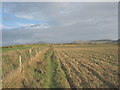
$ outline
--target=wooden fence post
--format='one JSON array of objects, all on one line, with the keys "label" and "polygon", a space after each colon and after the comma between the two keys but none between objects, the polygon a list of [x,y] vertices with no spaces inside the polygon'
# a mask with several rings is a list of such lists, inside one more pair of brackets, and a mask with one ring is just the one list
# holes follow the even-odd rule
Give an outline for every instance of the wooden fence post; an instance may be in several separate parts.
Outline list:
[{"label": "wooden fence post", "polygon": [[37,55],[38,50],[36,48],[36,57]]},{"label": "wooden fence post", "polygon": [[22,59],[20,54],[19,57],[19,61],[20,71],[21,73],[21,65]]},{"label": "wooden fence post", "polygon": [[30,56],[31,60],[32,60],[31,56],[32,57],[31,55],[32,51],[33,50],[29,49]]},{"label": "wooden fence post", "polygon": [[32,62],[32,54],[31,56],[32,51],[33,50],[29,49],[30,58],[29,65],[31,60]]},{"label": "wooden fence post", "polygon": [[38,52],[37,48],[36,50],[36,54]]}]

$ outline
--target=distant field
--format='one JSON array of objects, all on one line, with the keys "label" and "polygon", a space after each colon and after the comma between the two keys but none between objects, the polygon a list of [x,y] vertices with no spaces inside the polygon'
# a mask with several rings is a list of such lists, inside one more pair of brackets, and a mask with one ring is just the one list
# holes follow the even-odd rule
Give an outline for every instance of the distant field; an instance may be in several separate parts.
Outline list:
[{"label": "distant field", "polygon": [[[5,88],[71,88],[100,88],[117,88],[118,86],[118,47],[117,45],[103,44],[96,44],[66,45],[42,45],[36,44],[34,45],[20,45],[6,46],[2,48],[2,79],[2,87]],[[22,63],[20,68],[20,65],[19,56],[21,56]],[[30,52],[31,49],[31,54]]]},{"label": "distant field", "polygon": [[47,44],[43,44],[39,45],[41,44],[36,45],[38,44],[35,44],[31,45],[16,45],[6,46],[2,47],[2,52],[5,52],[13,50],[19,50],[26,49],[30,48],[34,46],[34,47],[37,46],[47,46]]}]

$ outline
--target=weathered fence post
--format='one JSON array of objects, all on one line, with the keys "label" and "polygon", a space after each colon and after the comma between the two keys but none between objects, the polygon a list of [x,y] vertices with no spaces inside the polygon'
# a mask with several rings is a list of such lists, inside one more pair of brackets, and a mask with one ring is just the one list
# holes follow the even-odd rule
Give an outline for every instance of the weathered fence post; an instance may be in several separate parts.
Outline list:
[{"label": "weathered fence post", "polygon": [[30,57],[31,59],[31,55],[32,51],[33,50],[29,49]]},{"label": "weathered fence post", "polygon": [[37,48],[36,50],[36,54],[38,52]]},{"label": "weathered fence post", "polygon": [[37,55],[38,50],[36,48],[36,57]]},{"label": "weathered fence post", "polygon": [[[33,50],[29,49],[30,59],[32,62],[32,56],[31,55],[32,51]],[[30,60],[29,63],[30,65]]]},{"label": "weathered fence post", "polygon": [[19,61],[20,71],[21,73],[21,63],[22,59],[20,54],[19,57]]},{"label": "weathered fence post", "polygon": [[29,51],[30,55],[32,52],[32,50],[30,48]]}]

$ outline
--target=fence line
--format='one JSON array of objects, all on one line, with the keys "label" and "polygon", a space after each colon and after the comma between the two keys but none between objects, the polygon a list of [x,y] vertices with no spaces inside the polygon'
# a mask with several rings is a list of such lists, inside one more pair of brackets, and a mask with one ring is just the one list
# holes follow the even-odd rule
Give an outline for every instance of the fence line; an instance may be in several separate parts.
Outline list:
[{"label": "fence line", "polygon": [[[35,48],[37,49],[32,50],[34,49],[29,49],[28,51],[30,58],[30,60],[28,62],[29,66],[31,61],[32,61],[33,57],[31,56],[36,56],[37,54],[40,50],[40,48]],[[22,55],[19,55],[18,59],[19,59],[20,73],[22,69],[21,70],[22,60]],[[35,53],[35,55],[31,55],[33,54],[31,53]],[[35,52],[33,52],[33,51],[34,51]]]}]

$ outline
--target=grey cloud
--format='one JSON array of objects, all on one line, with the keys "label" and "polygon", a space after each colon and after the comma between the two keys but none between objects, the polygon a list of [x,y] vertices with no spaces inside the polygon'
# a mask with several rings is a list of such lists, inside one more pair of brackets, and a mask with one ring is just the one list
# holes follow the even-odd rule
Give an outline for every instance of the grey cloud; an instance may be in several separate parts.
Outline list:
[{"label": "grey cloud", "polygon": [[77,40],[82,40],[109,39],[117,39],[118,35],[118,31],[117,27],[118,21],[117,23],[118,16],[117,7],[118,9],[117,3],[92,3],[94,2],[84,3],[80,2],[80,3],[41,3],[36,2],[38,3],[4,3],[3,6],[6,11],[6,12],[10,13],[14,15],[28,16],[32,16],[32,19],[41,20],[45,20],[48,25],[49,23],[50,28],[29,29],[15,30],[14,31],[10,30],[4,30],[3,33],[3,43],[8,44],[6,43],[11,43],[15,42],[20,43],[18,42],[23,43],[35,41],[57,42],[67,42]]},{"label": "grey cloud", "polygon": [[[14,40],[14,44],[17,40],[18,43],[26,43],[41,41],[50,42],[54,42],[52,43],[57,42],[55,43],[64,42],[68,42],[78,40],[88,40],[105,39],[113,39],[117,38],[117,31],[113,31],[116,29],[114,27],[110,28],[108,27],[110,26],[105,27],[109,29],[106,29],[106,30],[102,28],[96,28],[96,26],[86,25],[88,27],[81,26],[81,23],[79,23],[69,26],[56,27],[43,29],[37,29],[29,30],[29,29],[14,31],[3,31],[3,42],[13,42]],[[97,27],[100,27],[98,24]],[[21,41],[19,42],[19,40],[22,40],[22,42]]]},{"label": "grey cloud", "polygon": [[24,18],[28,16],[29,18],[30,16],[34,19],[40,20],[44,19],[42,20],[49,20],[47,21],[52,22],[60,24],[68,23],[72,21],[76,21],[75,22],[91,18],[105,19],[105,18],[113,16],[117,16],[117,3],[91,3],[93,2],[85,3],[57,3],[59,2],[53,3],[37,3],[39,2],[31,3],[26,2],[28,3],[23,2],[25,3],[3,3],[3,7],[5,7],[5,10],[10,13],[14,14],[14,15],[23,17]]}]

